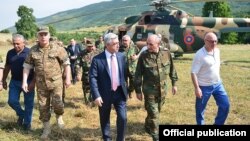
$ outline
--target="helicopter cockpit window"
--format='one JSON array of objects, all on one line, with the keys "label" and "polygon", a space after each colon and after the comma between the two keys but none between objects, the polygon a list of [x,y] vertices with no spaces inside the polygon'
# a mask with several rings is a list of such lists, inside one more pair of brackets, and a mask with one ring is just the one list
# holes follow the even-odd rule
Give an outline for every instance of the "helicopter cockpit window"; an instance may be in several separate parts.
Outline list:
[{"label": "helicopter cockpit window", "polygon": [[144,22],[145,24],[149,24],[151,21],[151,17],[152,16],[148,15],[144,17]]},{"label": "helicopter cockpit window", "polygon": [[188,15],[185,11],[179,10],[178,9],[176,17],[180,19],[185,17],[188,18]]},{"label": "helicopter cockpit window", "polygon": [[155,16],[152,22],[152,24],[162,24],[167,23],[163,21],[165,21],[164,18],[164,17],[157,16],[156,18]]},{"label": "helicopter cockpit window", "polygon": [[156,16],[155,16],[151,19],[153,19],[151,23],[152,24],[169,24],[173,25],[177,24],[175,17],[171,15],[158,15]]}]

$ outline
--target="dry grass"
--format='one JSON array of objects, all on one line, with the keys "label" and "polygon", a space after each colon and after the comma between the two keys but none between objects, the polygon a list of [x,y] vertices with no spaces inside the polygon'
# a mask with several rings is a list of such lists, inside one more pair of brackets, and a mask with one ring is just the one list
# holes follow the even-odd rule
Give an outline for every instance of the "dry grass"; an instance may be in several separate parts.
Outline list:
[{"label": "dry grass", "polygon": [[12,39],[11,34],[8,34],[0,33],[0,51],[1,49],[0,55],[4,56],[7,51],[7,50],[10,48],[6,47],[11,45],[11,37]]},{"label": "dry grass", "polygon": [[[101,33],[106,31],[110,26],[99,26],[101,27],[96,27],[82,28],[75,30],[67,31],[65,31],[70,33],[73,32],[71,33],[80,32],[92,32],[93,31]],[[63,32],[65,32],[64,30]]]},{"label": "dry grass", "polygon": [[[221,72],[223,81],[230,98],[231,106],[230,112],[226,124],[250,124],[250,99],[249,95],[250,89],[250,45],[227,45],[225,46],[220,46],[221,50],[221,56],[223,63],[222,62]],[[67,91],[64,119],[66,126],[64,130],[58,130],[55,121],[55,116],[53,113],[51,119],[52,129],[52,133],[49,140],[68,140],[77,141],[81,140],[86,141],[86,140],[97,141],[101,140],[101,132],[99,122],[98,108],[90,108],[84,105],[83,100],[83,96],[81,86],[81,82],[79,82],[75,85],[70,87]],[[195,124],[195,115],[194,106],[195,100],[193,86],[190,77],[190,70],[193,54],[187,54],[181,58],[174,61],[179,75],[178,90],[178,94],[173,96],[169,91],[165,104],[162,110],[160,120],[162,124]],[[29,134],[26,134],[15,125],[17,118],[13,110],[7,105],[7,91],[2,91],[0,97],[0,140],[7,140],[11,141],[16,140],[20,141],[25,140],[38,140],[41,133],[42,123],[38,120],[39,115],[37,106],[37,102],[34,111],[32,127],[33,131]],[[143,127],[146,114],[143,103],[137,100],[134,94],[133,98],[128,100],[128,123],[126,141],[150,141],[151,139],[144,131]],[[206,115],[206,124],[213,124],[214,118],[218,109],[212,97],[208,104]],[[113,138],[115,138],[115,121],[116,117],[113,109],[111,115],[111,129]],[[5,54],[9,47],[4,46],[0,46],[1,54]]]}]

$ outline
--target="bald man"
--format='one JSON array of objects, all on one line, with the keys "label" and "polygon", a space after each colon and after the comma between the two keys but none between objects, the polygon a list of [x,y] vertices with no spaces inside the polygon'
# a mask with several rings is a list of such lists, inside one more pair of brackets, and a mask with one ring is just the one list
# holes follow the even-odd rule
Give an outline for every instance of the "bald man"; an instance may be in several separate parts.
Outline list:
[{"label": "bald man", "polygon": [[220,77],[220,51],[217,46],[218,41],[217,37],[214,33],[210,32],[205,35],[204,40],[205,44],[202,48],[197,51],[193,60],[193,62],[191,70],[191,76],[193,84],[195,89],[196,101],[196,121],[198,125],[204,125],[205,123],[204,115],[207,103],[212,94],[214,98],[218,107],[218,110],[217,115],[214,122],[215,125],[223,125],[225,122],[229,112],[229,106],[230,108],[229,99],[227,93],[222,83],[222,81]]},{"label": "bald man", "polygon": [[137,98],[142,101],[143,97],[144,97],[145,108],[147,112],[147,116],[145,120],[145,131],[152,136],[153,141],[158,141],[159,139],[158,126],[159,128],[159,120],[160,112],[162,107],[165,102],[165,98],[168,92],[167,87],[167,78],[169,77],[171,81],[172,87],[172,93],[175,94],[177,93],[177,88],[176,83],[178,79],[177,73],[169,50],[160,48],[160,44],[161,40],[156,34],[153,34],[148,37],[147,42],[147,47],[148,49],[141,53],[139,57],[136,69],[135,74],[134,84]]}]

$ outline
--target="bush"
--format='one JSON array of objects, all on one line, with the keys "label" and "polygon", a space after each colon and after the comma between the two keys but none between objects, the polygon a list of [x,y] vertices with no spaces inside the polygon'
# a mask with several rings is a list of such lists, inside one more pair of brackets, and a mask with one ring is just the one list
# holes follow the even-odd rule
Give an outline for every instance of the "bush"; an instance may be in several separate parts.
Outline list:
[{"label": "bush", "polygon": [[94,31],[86,32],[85,31],[80,33],[79,32],[71,33],[57,33],[56,35],[57,37],[61,42],[62,40],[65,45],[68,45],[70,40],[73,39],[74,39],[78,42],[82,42],[84,37],[88,38],[97,39],[98,39],[99,36],[103,34],[101,33],[99,33]]},{"label": "bush", "polygon": [[11,32],[7,29],[3,29],[5,30],[1,30],[0,33],[9,33]]}]

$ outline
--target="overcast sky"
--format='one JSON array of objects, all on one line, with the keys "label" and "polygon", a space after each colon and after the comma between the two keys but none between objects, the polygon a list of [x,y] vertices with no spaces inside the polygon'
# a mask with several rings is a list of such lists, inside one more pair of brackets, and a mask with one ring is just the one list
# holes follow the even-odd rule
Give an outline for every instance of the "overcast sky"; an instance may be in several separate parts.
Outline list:
[{"label": "overcast sky", "polygon": [[78,8],[94,3],[98,3],[104,1],[111,1],[109,0],[0,0],[0,30],[7,28],[14,25],[18,20],[19,18],[17,15],[17,10],[20,5],[24,5],[29,8],[33,8],[34,11],[33,14],[36,18],[42,18],[56,13],[59,12],[68,10]]}]

